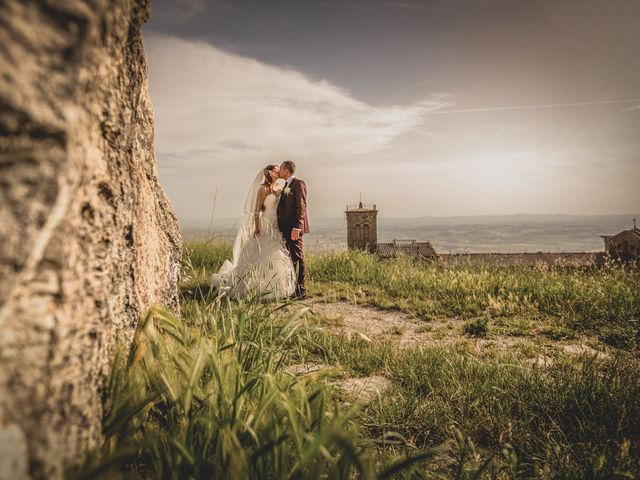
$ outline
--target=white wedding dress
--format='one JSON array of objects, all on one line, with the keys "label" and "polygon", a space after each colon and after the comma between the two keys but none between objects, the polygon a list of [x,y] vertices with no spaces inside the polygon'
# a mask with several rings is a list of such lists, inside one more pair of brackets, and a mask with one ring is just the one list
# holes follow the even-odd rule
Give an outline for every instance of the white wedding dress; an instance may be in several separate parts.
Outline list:
[{"label": "white wedding dress", "polygon": [[[257,208],[248,215],[240,229],[234,246],[233,259],[225,261],[218,273],[214,274],[211,280],[212,289],[236,299],[251,297],[257,297],[265,299],[285,299],[294,293],[296,284],[294,267],[278,227],[277,218],[277,208],[279,197],[273,193],[269,193],[264,200],[264,211]],[[259,217],[261,234],[254,236],[255,224],[254,218]],[[254,187],[249,195],[257,194]]]}]

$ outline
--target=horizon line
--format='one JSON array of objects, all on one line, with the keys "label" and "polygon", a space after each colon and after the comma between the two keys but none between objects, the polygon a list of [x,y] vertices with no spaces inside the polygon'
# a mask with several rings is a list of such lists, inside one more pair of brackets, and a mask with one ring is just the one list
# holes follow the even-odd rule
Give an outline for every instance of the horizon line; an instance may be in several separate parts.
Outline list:
[{"label": "horizon line", "polygon": [[[619,213],[575,214],[558,212],[560,213],[515,213],[493,214],[476,214],[454,215],[431,215],[409,216],[389,216],[386,218],[405,219],[409,220],[413,219],[432,218],[436,219],[449,218],[467,218],[490,217],[506,217],[527,216],[531,217],[550,216],[583,217],[609,217],[616,216],[618,217],[629,216],[631,221],[635,217],[640,221],[640,213],[631,213],[627,212]],[[323,219],[342,219],[343,215],[337,216],[317,216],[314,218]],[[210,221],[205,219],[190,219],[186,218],[182,219],[178,216],[180,220],[191,222]],[[227,220],[236,221],[237,217],[222,217],[224,218],[213,219],[218,221]]]}]

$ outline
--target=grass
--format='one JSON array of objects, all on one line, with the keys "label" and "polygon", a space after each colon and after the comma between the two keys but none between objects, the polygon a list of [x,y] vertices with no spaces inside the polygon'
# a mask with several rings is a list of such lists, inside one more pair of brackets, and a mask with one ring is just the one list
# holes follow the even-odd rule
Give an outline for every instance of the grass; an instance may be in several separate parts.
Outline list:
[{"label": "grass", "polygon": [[[550,340],[586,330],[608,340],[612,350],[605,356],[558,356],[545,368],[527,363],[524,349],[475,348],[472,340],[444,348],[440,346],[399,348],[394,342],[405,332],[399,327],[372,341],[339,334],[327,326],[343,325],[345,318],[314,318],[302,304],[212,301],[205,290],[209,277],[230,254],[228,245],[200,243],[188,246],[183,263],[182,314],[179,318],[161,309],[152,310],[140,323],[131,352],[116,355],[106,395],[103,448],[90,454],[81,468],[68,472],[71,478],[487,478],[504,479],[527,478],[637,478],[640,474],[640,368],[636,348],[638,308],[638,271],[609,264],[600,269],[553,270],[464,265],[449,267],[415,264],[403,259],[384,263],[361,253],[328,254],[310,258],[310,291],[326,298],[340,298],[413,313],[424,319],[451,317],[464,319],[474,335],[492,322],[491,330],[523,335],[535,328]],[[393,385],[365,407],[353,405],[332,384],[332,375],[321,370],[305,375],[287,373],[287,365],[320,364],[351,377],[384,375]],[[443,328],[438,339],[456,333]],[[604,310],[610,306],[616,310],[615,318]]]},{"label": "grass", "polygon": [[405,333],[406,329],[402,326],[397,325],[393,325],[388,329],[387,333],[391,335],[401,336]]},{"label": "grass", "polygon": [[163,310],[151,310],[140,324],[131,353],[126,357],[120,352],[114,362],[109,383],[103,430],[106,440],[102,454],[90,459],[78,475],[84,478],[122,475],[127,478],[348,478],[356,472],[363,478],[373,478],[375,471],[366,449],[369,441],[359,433],[359,427],[354,421],[355,410],[339,406],[326,385],[286,374],[282,368],[287,359],[287,349],[283,347],[296,329],[295,317],[284,323],[268,322],[277,306],[252,302],[242,305],[221,303],[207,309],[191,304],[189,317],[180,319]]},{"label": "grass", "polygon": [[[548,478],[622,478],[634,478],[640,471],[640,385],[638,360],[624,352],[600,359],[585,354],[576,358],[564,357],[547,369],[530,368],[516,352],[487,352],[479,356],[476,352],[437,347],[397,349],[392,341],[366,342],[315,331],[312,343],[317,347],[309,351],[306,360],[339,366],[357,376],[381,374],[393,381],[394,387],[386,391],[380,400],[369,405],[361,414],[360,423],[365,426],[367,435],[372,438],[394,432],[419,450],[451,441],[461,434],[481,451],[483,460],[493,455],[495,462],[516,478],[536,478],[544,471],[550,472]],[[506,458],[500,458],[505,447],[509,452]],[[445,478],[453,472],[445,470]]]},{"label": "grass", "polygon": [[487,336],[489,330],[487,317],[480,317],[465,321],[462,327],[463,333],[470,336],[477,337],[483,337]]},{"label": "grass", "polygon": [[576,332],[572,329],[566,326],[553,324],[551,325],[546,325],[542,326],[539,330],[540,333],[550,339],[555,340],[576,339]]},{"label": "grass", "polygon": [[506,266],[461,261],[454,265],[444,266],[437,263],[418,263],[408,259],[380,262],[374,255],[356,252],[338,252],[310,258],[309,265],[311,281],[310,291],[315,295],[367,304],[384,309],[396,309],[426,320],[445,317],[475,318],[488,315],[495,319],[525,317],[542,325],[546,323],[598,336],[605,342],[632,347],[637,344],[640,337],[640,269],[610,262],[601,267],[580,268],[576,267],[548,267]]}]

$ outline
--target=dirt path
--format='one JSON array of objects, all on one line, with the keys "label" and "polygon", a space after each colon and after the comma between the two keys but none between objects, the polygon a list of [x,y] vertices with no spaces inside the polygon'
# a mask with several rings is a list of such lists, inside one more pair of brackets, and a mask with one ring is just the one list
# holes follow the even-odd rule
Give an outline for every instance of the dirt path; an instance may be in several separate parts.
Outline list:
[{"label": "dirt path", "polygon": [[458,347],[479,352],[489,349],[516,350],[529,353],[528,357],[535,359],[539,357],[555,357],[563,355],[595,354],[601,356],[606,356],[604,349],[595,338],[588,337],[576,338],[572,340],[552,340],[540,334],[530,333],[523,335],[507,335],[499,333],[500,329],[490,323],[487,337],[472,337],[465,335],[462,331],[463,320],[454,318],[426,321],[415,318],[402,312],[378,309],[373,307],[342,302],[327,302],[321,299],[312,299],[310,303],[313,314],[309,320],[316,325],[334,332],[364,338],[370,340],[390,340],[399,347],[424,346],[437,346]]},{"label": "dirt path", "polygon": [[[606,350],[595,339],[586,337],[565,341],[554,340],[535,333],[535,329],[522,335],[504,335],[498,325],[489,324],[489,334],[485,337],[469,337],[462,332],[463,319],[444,319],[424,321],[398,311],[385,310],[363,305],[356,305],[346,302],[327,302],[322,299],[312,299],[305,303],[312,308],[306,319],[312,325],[339,334],[371,341],[388,341],[400,348],[419,346],[427,347],[438,346],[464,351],[480,356],[491,351],[511,351],[533,368],[545,369],[553,365],[559,357],[569,355],[574,356],[585,354],[601,357],[607,356]],[[331,378],[330,382],[341,391],[346,398],[359,403],[367,404],[392,385],[385,376],[375,375],[368,377],[348,377],[334,367],[319,363],[289,365],[286,370],[295,376],[327,373]]]}]

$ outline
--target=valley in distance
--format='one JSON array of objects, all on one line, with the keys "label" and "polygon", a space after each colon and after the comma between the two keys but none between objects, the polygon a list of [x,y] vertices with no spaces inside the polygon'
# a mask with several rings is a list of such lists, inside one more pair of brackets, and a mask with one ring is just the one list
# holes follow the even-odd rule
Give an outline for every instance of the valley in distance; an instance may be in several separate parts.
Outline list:
[{"label": "valley in distance", "polygon": [[[548,214],[540,215],[522,214],[508,215],[458,216],[437,217],[389,218],[378,215],[378,242],[390,242],[396,239],[412,239],[431,242],[438,254],[457,253],[481,253],[596,252],[605,250],[601,235],[611,235],[633,227],[633,218],[640,218],[640,214],[590,215]],[[312,252],[346,249],[347,230],[345,218],[315,218],[311,211],[312,231],[306,238],[305,248]],[[211,221],[180,219],[184,240],[198,240],[214,238],[232,241],[237,231],[237,219],[215,219]]]}]

